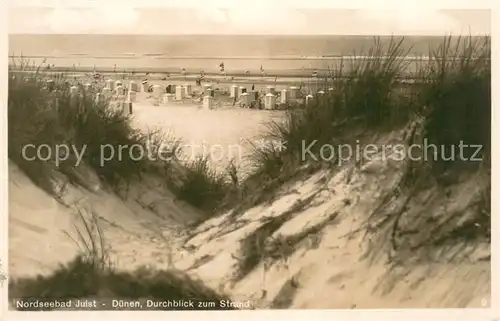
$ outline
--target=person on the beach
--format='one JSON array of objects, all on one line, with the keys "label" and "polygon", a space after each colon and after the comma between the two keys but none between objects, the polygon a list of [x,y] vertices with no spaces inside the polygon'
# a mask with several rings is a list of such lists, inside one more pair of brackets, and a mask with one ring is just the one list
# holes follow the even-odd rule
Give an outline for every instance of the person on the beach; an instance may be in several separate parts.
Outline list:
[{"label": "person on the beach", "polygon": [[253,83],[252,88],[252,92],[255,88],[255,85]]}]

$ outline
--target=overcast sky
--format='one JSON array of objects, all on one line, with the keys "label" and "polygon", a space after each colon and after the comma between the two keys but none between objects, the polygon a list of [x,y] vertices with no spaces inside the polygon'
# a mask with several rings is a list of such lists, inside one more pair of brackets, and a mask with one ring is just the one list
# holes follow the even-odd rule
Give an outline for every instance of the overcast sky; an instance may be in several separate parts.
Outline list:
[{"label": "overcast sky", "polygon": [[445,33],[458,34],[490,34],[490,10],[438,10],[427,7],[415,6],[400,6],[396,8],[383,6],[378,9],[366,9],[362,10],[317,8],[297,9],[285,6],[286,2],[272,5],[258,0],[249,1],[233,0],[242,5],[225,6],[225,4],[209,5],[205,2],[196,8],[169,8],[147,0],[131,2],[123,1],[119,2],[108,0],[95,1],[69,0],[62,1],[46,0],[9,0],[9,33],[72,33],[177,34],[348,34],[353,35],[360,34],[371,35],[396,34],[441,35]]}]

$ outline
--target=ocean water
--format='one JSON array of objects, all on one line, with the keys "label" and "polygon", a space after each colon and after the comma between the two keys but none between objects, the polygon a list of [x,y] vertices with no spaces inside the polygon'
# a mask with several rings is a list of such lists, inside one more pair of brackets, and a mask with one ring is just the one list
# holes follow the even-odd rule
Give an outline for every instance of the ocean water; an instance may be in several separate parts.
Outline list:
[{"label": "ocean water", "polygon": [[[220,62],[224,62],[227,71],[243,71],[248,70],[260,72],[262,66],[265,71],[288,70],[325,70],[336,67],[340,56],[369,55],[369,50],[374,46],[375,37],[365,36],[270,36],[180,35],[9,35],[9,56],[22,56],[38,63],[45,59],[47,63],[59,66],[94,67],[109,67],[128,70],[146,68],[172,70],[184,68],[193,70],[218,71]],[[428,56],[430,51],[439,47],[444,42],[445,37],[419,36],[403,37],[402,49],[410,57]],[[384,36],[378,38],[381,44],[387,48],[392,40],[397,42],[401,37],[392,38]]]}]

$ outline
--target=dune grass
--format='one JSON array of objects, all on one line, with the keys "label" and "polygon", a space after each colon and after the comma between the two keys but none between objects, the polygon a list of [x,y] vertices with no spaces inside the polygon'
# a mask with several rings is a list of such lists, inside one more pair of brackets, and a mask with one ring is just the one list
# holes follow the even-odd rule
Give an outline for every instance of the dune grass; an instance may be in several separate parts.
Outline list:
[{"label": "dune grass", "polygon": [[[157,132],[143,133],[131,126],[130,118],[119,110],[111,106],[109,101],[96,101],[94,93],[101,91],[104,84],[93,82],[90,90],[86,91],[83,85],[75,79],[69,79],[63,75],[46,74],[40,71],[42,65],[35,71],[28,61],[22,60],[9,73],[8,119],[9,127],[9,159],[18,165],[35,184],[50,194],[57,196],[55,185],[55,173],[60,172],[66,175],[72,183],[81,183],[78,173],[81,166],[90,167],[104,183],[116,191],[121,187],[141,179],[145,173],[162,174],[167,184],[180,199],[207,212],[207,217],[211,216],[232,185],[230,175],[221,175],[214,171],[206,158],[188,162],[181,162],[176,158],[181,140],[175,137]],[[69,92],[72,85],[76,85],[79,90],[78,96],[74,99]],[[55,153],[58,148],[64,155],[64,160],[57,161]],[[36,155],[36,148],[45,145],[41,154],[43,161]],[[172,170],[172,161],[177,163],[177,171]],[[149,159],[147,155],[149,150],[156,159]],[[63,150],[62,145],[67,146],[69,153]],[[83,155],[82,161],[78,163],[79,154]],[[23,156],[23,149],[30,144],[28,148]],[[141,158],[141,149],[145,154]],[[30,69],[31,73],[22,72]],[[159,167],[167,170],[158,171]],[[161,157],[154,153],[162,153]],[[48,80],[54,83],[49,85]]]},{"label": "dune grass", "polygon": [[326,161],[314,161],[303,154],[304,148],[312,144],[310,150],[313,155],[320,155],[320,147],[326,144],[336,145],[351,144],[357,139],[352,132],[372,130],[377,131],[391,130],[397,126],[403,126],[409,119],[413,106],[410,97],[403,99],[399,93],[397,78],[406,68],[406,61],[396,58],[405,56],[407,52],[404,48],[402,39],[393,38],[387,45],[376,39],[372,49],[362,55],[370,57],[364,60],[355,59],[341,62],[339,66],[346,66],[332,71],[328,78],[321,83],[322,88],[334,88],[321,96],[317,95],[308,106],[304,104],[288,111],[284,122],[270,121],[261,137],[267,141],[284,142],[284,146],[271,146],[265,150],[258,146],[253,146],[250,158],[254,168],[253,172],[242,185],[246,195],[252,195],[253,201],[249,203],[246,199],[237,202],[252,206],[272,198],[273,193],[286,181],[298,175],[301,168],[312,171],[322,168],[327,164],[337,163],[337,155]]},{"label": "dune grass", "polygon": [[317,146],[344,141],[355,129],[368,130],[390,130],[406,124],[416,115],[425,115],[425,137],[430,143],[446,145],[459,144],[461,140],[469,144],[482,144],[488,151],[490,143],[490,84],[491,70],[489,38],[445,38],[442,46],[430,54],[430,60],[423,63],[419,70],[412,76],[420,81],[410,86],[398,83],[398,76],[408,68],[408,63],[396,57],[405,57],[408,52],[403,50],[403,39],[394,39],[386,45],[375,39],[373,48],[365,54],[368,58],[364,60],[354,60],[342,62],[347,67],[331,71],[331,78],[322,85],[326,88],[334,88],[334,90],[316,98],[308,108],[290,111],[284,123],[274,121],[268,124],[268,129],[263,137],[286,141],[286,149],[281,154],[271,149],[263,156],[261,150],[255,150],[256,156],[269,173],[278,171],[284,162],[283,156],[298,157],[303,149],[303,141],[307,146],[310,142],[317,141]]},{"label": "dune grass", "polygon": [[200,155],[193,160],[187,161],[184,165],[184,170],[180,184],[172,186],[172,189],[178,198],[187,202],[205,211],[210,214],[214,214],[228,194],[230,193],[232,189],[237,188],[237,169],[232,162],[226,172],[219,172],[213,169],[208,157]]},{"label": "dune grass", "polygon": [[[489,161],[491,118],[491,69],[489,37],[446,37],[438,49],[430,53],[430,59],[422,63],[412,76],[420,81],[410,85],[402,84],[397,79],[408,67],[405,62],[397,57],[404,57],[407,53],[403,48],[403,39],[394,39],[385,45],[376,40],[372,49],[365,55],[370,59],[344,62],[348,67],[332,71],[330,79],[323,84],[323,88],[335,88],[321,96],[317,95],[310,105],[289,111],[284,123],[270,122],[263,138],[286,142],[286,148],[281,150],[254,148],[252,155],[256,169],[250,179],[260,183],[253,184],[255,192],[263,197],[254,197],[259,203],[266,194],[274,193],[281,184],[274,185],[270,190],[255,187],[265,186],[270,182],[280,181],[295,168],[307,168],[306,164],[313,165],[308,168],[320,168],[325,164],[333,169],[339,161],[338,154],[329,159],[320,159],[303,158],[304,147],[316,142],[310,150],[314,155],[320,156],[320,147],[326,144],[337,146],[347,145],[352,147],[355,141],[362,138],[369,144],[377,134],[406,128],[419,119],[421,127],[410,135],[412,140],[407,143],[422,146],[433,144],[437,145],[435,159],[423,159],[417,162],[408,160],[399,186],[409,199],[424,188],[434,185],[443,187],[444,178],[469,173],[485,172],[485,180],[489,180]],[[446,238],[457,239],[466,229],[468,239],[488,237],[491,225],[488,198],[480,197],[482,205],[464,225],[456,223],[465,213],[446,213],[451,219],[445,220],[433,231]],[[396,234],[399,217],[408,211],[405,204],[399,213],[384,213],[391,219],[382,220],[390,227],[385,234]],[[483,160],[474,162],[470,159],[478,148],[471,148],[460,160],[459,147],[460,143],[472,146],[481,146],[481,150],[474,156]],[[416,229],[428,230],[427,221]],[[489,184],[485,184],[485,195],[490,193]],[[352,160],[348,163],[361,163],[367,160]],[[427,185],[421,183],[425,179],[429,181]]]},{"label": "dune grass", "polygon": [[[491,165],[490,161],[491,131],[491,78],[490,37],[476,38],[460,38],[453,43],[449,37],[445,39],[441,47],[431,53],[430,63],[420,71],[423,80],[416,95],[419,108],[416,112],[422,118],[421,127],[413,132],[408,143],[423,146],[436,145],[428,150],[429,158],[416,161],[408,160],[398,188],[406,192],[400,205],[394,210],[386,210],[386,204],[382,204],[382,213],[386,218],[379,227],[386,230],[392,252],[404,250],[419,251],[428,256],[436,248],[444,249],[448,256],[454,259],[456,255],[449,253],[465,251],[468,246],[491,241]],[[436,193],[429,201],[447,204],[447,194],[451,193],[453,185],[469,181],[475,181],[477,189],[470,204],[459,210],[447,210],[439,219],[412,209],[411,203],[419,203],[418,193],[425,189],[435,187]],[[378,219],[379,211],[375,210],[369,217]],[[381,247],[377,241],[375,247]]]},{"label": "dune grass", "polygon": [[[419,93],[419,105],[425,108],[426,119],[424,128],[425,132],[425,137],[430,143],[442,146],[437,152],[437,158],[444,167],[444,169],[457,163],[457,151],[452,151],[452,146],[457,146],[462,142],[467,145],[484,146],[476,157],[488,157],[491,141],[491,49],[490,38],[460,38],[454,45],[448,37],[439,49],[431,53],[433,58],[427,68],[422,71],[424,82]],[[472,149],[464,149],[464,159],[470,159],[476,151]],[[454,156],[452,161],[447,161],[450,156]],[[449,57],[456,57],[454,60]]]}]

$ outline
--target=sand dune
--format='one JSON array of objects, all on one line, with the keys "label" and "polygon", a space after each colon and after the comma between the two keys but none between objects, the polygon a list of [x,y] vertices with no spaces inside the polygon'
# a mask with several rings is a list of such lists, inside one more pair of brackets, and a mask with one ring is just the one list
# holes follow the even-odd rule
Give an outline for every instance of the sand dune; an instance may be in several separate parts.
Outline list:
[{"label": "sand dune", "polygon": [[[377,206],[380,196],[394,187],[401,164],[388,161],[374,160],[358,168],[347,166],[332,173],[322,171],[282,187],[280,196],[272,203],[251,208],[237,218],[230,218],[230,212],[205,222],[186,237],[185,225],[200,215],[195,209],[175,199],[173,195],[158,187],[159,183],[152,177],[135,186],[125,200],[98,187],[95,193],[71,186],[63,197],[65,202],[95,211],[99,217],[114,262],[119,269],[130,270],[142,265],[163,269],[174,267],[202,280],[211,287],[227,291],[234,300],[249,300],[254,308],[412,308],[436,307],[445,308],[484,307],[490,304],[490,262],[483,259],[489,255],[489,244],[479,244],[467,261],[445,263],[446,253],[441,254],[442,259],[434,262],[417,261],[410,257],[390,271],[384,257],[371,262],[365,256],[368,243],[361,233],[355,233],[370,212]],[[9,273],[11,277],[50,273],[58,264],[69,261],[77,252],[77,247],[65,233],[74,234],[74,223],[78,223],[74,208],[65,207],[33,185],[15,165],[9,163],[9,214],[10,246]],[[139,105],[134,120],[140,126],[173,127],[176,133],[189,140],[229,144],[257,133],[256,126],[271,114],[259,111],[204,111],[192,106],[156,107]],[[465,211],[471,200],[470,196],[480,187],[473,178],[453,187],[452,196],[443,201]],[[257,250],[268,255],[244,272],[245,257],[241,246],[247,251]],[[429,212],[439,212],[435,205],[415,202],[412,207]],[[248,241],[261,235],[268,239],[255,250]],[[401,133],[395,132],[379,141],[386,142],[400,139]],[[146,205],[154,202],[156,206],[153,213]],[[94,178],[88,177],[95,184],[99,184]],[[439,196],[440,191],[429,191]],[[295,240],[291,246],[286,240]]]}]

